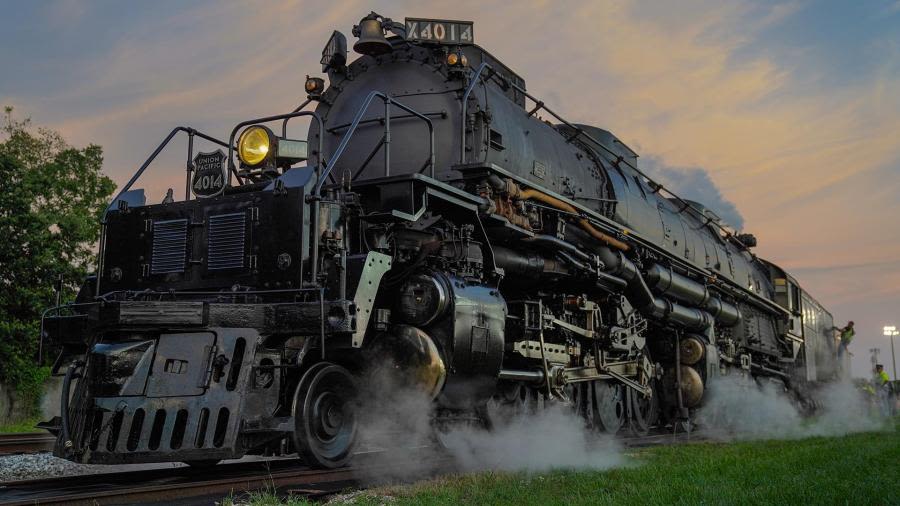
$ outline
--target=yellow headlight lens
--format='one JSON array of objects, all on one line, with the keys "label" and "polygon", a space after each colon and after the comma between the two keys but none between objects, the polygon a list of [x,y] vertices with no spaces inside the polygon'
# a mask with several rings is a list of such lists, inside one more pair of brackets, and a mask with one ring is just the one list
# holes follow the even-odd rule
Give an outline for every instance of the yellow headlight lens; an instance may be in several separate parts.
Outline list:
[{"label": "yellow headlight lens", "polygon": [[447,61],[448,65],[453,66],[457,65],[457,64],[459,60],[459,55],[455,53],[449,53],[447,57]]},{"label": "yellow headlight lens", "polygon": [[241,135],[238,142],[238,150],[241,161],[247,165],[253,166],[257,165],[266,159],[271,147],[271,141],[270,136],[265,128],[258,126],[254,126],[245,130]]}]

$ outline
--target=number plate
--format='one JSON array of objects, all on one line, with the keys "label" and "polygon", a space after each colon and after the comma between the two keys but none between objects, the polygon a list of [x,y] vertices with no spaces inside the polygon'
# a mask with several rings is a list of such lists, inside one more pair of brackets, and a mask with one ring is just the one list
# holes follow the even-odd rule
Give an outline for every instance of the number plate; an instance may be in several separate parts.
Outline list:
[{"label": "number plate", "polygon": [[226,155],[220,150],[210,153],[198,153],[194,159],[194,171],[191,185],[193,193],[200,198],[206,198],[218,195],[224,190],[226,183],[226,172],[225,163]]},{"label": "number plate", "polygon": [[455,45],[465,45],[474,44],[474,33],[473,22],[411,18],[406,18],[405,22],[406,30],[406,39],[410,41]]}]

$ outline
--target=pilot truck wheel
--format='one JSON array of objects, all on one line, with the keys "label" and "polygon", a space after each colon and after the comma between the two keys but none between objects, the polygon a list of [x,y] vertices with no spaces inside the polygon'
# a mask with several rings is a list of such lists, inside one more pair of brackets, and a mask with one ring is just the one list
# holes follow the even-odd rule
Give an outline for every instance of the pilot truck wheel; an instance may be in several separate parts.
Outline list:
[{"label": "pilot truck wheel", "polygon": [[351,458],[357,437],[358,425],[355,409],[357,386],[355,378],[348,370],[341,366],[323,361],[314,365],[304,374],[295,393],[293,410],[295,419],[294,444],[301,456],[312,466],[324,468],[336,468],[346,465]]}]

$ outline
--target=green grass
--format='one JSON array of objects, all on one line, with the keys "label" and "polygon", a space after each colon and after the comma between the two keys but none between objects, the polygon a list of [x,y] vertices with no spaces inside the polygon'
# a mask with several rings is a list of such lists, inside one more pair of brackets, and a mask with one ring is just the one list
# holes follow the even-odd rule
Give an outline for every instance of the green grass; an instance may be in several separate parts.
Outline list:
[{"label": "green grass", "polygon": [[[558,505],[581,504],[816,504],[900,504],[900,430],[829,438],[819,437],[799,440],[746,442],[725,444],[706,443],[660,447],[638,451],[629,455],[634,465],[605,471],[559,471],[537,474],[491,472],[444,477],[411,485],[376,488],[354,497],[348,502],[363,505],[390,504],[407,505],[474,504]],[[253,496],[247,503],[260,506],[279,504],[276,497],[264,493]],[[303,501],[293,500],[291,505],[300,505]]]},{"label": "green grass", "polygon": [[0,434],[11,433],[19,433],[42,432],[40,429],[35,428],[35,426],[39,421],[38,417],[20,422],[4,425],[0,425]]}]

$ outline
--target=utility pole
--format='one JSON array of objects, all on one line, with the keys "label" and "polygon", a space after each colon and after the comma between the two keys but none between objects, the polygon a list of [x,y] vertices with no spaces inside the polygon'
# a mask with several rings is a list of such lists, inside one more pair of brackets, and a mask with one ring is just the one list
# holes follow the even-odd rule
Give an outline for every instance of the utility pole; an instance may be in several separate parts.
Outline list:
[{"label": "utility pole", "polygon": [[871,369],[872,373],[874,374],[876,364],[878,363],[878,356],[880,352],[880,348],[870,348],[872,368]]},{"label": "utility pole", "polygon": [[891,340],[892,363],[893,365],[893,378],[896,382],[897,378],[896,361],[894,345],[894,336],[899,334],[896,328],[896,326],[886,326],[883,328],[885,336],[889,336]]}]

